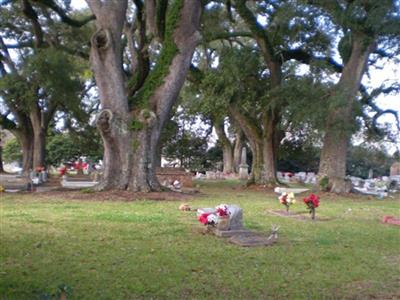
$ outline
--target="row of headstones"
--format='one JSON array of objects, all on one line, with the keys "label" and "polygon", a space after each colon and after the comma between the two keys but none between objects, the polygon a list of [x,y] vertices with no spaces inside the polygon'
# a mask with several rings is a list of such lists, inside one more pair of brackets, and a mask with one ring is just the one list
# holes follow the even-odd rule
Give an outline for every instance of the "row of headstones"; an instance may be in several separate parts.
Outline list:
[{"label": "row of headstones", "polygon": [[370,192],[372,193],[377,192],[375,193],[384,192],[393,192],[400,191],[400,175],[396,175],[394,176],[384,176],[379,178],[363,179],[358,177],[350,176],[346,177],[352,182],[352,186],[357,190],[361,192],[366,192],[366,193]]},{"label": "row of headstones", "polygon": [[279,172],[278,170],[277,174],[278,180],[279,180],[283,182],[297,182],[311,184],[316,184],[317,182],[317,175],[313,172],[300,172],[296,173],[284,172]]}]

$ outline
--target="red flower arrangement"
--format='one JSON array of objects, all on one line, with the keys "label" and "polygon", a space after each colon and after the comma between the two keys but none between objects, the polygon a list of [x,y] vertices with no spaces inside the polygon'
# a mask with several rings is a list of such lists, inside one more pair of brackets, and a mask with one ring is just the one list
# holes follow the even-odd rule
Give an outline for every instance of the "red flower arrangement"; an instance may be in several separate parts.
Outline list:
[{"label": "red flower arrangement", "polygon": [[311,215],[313,220],[315,219],[315,208],[317,208],[319,206],[320,202],[320,197],[312,193],[309,196],[309,197],[303,199],[304,202],[307,206]]},{"label": "red flower arrangement", "polygon": [[208,213],[205,213],[201,214],[198,218],[198,219],[200,222],[201,223],[205,225],[209,224],[208,223],[208,220],[207,219],[210,214]]},{"label": "red flower arrangement", "polygon": [[198,221],[204,225],[209,225],[213,226],[217,225],[220,221],[227,218],[229,219],[229,212],[228,207],[226,204],[222,204],[218,206],[215,209],[210,212],[204,212],[199,215],[198,216]]},{"label": "red flower arrangement", "polygon": [[216,214],[220,217],[227,216],[229,215],[227,207],[217,207],[216,212]]},{"label": "red flower arrangement", "polygon": [[59,173],[59,174],[61,177],[65,175],[66,175],[67,171],[67,167],[65,166],[62,167],[58,169]]}]

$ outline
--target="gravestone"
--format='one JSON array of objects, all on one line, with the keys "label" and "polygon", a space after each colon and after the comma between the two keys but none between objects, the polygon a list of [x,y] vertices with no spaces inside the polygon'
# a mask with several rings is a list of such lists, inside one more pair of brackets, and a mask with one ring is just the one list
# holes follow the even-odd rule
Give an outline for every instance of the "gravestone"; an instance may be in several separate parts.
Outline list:
[{"label": "gravestone", "polygon": [[[250,232],[244,228],[243,223],[243,210],[239,206],[232,204],[227,205],[229,216],[229,225],[225,228],[223,230],[218,227],[218,225],[215,227],[211,227],[212,232],[216,235],[220,237],[229,237],[240,234],[246,233]],[[216,213],[216,208],[199,208],[197,211],[197,217],[204,213],[210,214]]]},{"label": "gravestone", "polygon": [[71,180],[67,180],[67,179],[64,175],[63,178],[61,181],[61,186],[64,188],[70,189],[74,189],[91,188],[98,184],[100,182],[92,181],[87,181]]},{"label": "gravestone", "polygon": [[241,158],[241,162],[239,166],[239,179],[242,180],[248,180],[248,173],[249,167],[247,163],[247,154],[246,149],[244,146],[242,149]]},{"label": "gravestone", "polygon": [[368,179],[372,179],[373,177],[373,169],[369,169],[368,174]]},{"label": "gravestone", "polygon": [[392,164],[390,168],[390,176],[393,177],[391,176],[396,176],[400,175],[400,162],[396,162]]},{"label": "gravestone", "polygon": [[307,177],[307,173],[305,172],[299,172],[295,174],[295,178],[301,182],[304,183],[306,181]]},{"label": "gravestone", "polygon": [[211,180],[215,180],[216,178],[216,176],[215,172],[211,171],[206,171],[206,179]]},{"label": "gravestone", "polygon": [[313,172],[308,172],[306,175],[305,183],[316,184],[317,182],[317,177],[315,173]]},{"label": "gravestone", "polygon": [[28,177],[23,177],[18,175],[4,174],[0,174],[0,186],[2,186],[5,191],[31,191],[32,189],[32,180]]},{"label": "gravestone", "polygon": [[174,184],[174,182],[178,181],[181,185],[182,187],[189,188],[193,187],[192,174],[193,173],[187,172],[182,168],[165,167],[161,168],[157,168],[156,171],[156,176],[160,183],[166,183],[166,187]]},{"label": "gravestone", "polygon": [[217,208],[201,208],[197,209],[197,214],[198,218],[204,214],[207,214],[207,220],[212,215],[212,225],[208,225],[207,232],[213,232],[216,236],[229,238],[228,242],[241,246],[246,247],[270,246],[276,243],[278,239],[278,231],[279,227],[275,225],[272,226],[272,230],[270,235],[255,232],[245,229],[243,225],[243,211],[239,206],[230,204],[232,205],[222,205],[227,208],[229,221],[227,223],[227,216],[219,217],[217,213]]}]

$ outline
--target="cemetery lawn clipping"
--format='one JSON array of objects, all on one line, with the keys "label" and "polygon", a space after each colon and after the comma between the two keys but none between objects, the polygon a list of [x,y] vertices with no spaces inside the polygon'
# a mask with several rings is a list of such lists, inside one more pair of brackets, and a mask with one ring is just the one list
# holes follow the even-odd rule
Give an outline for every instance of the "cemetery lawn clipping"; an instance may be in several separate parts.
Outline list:
[{"label": "cemetery lawn clipping", "polygon": [[[113,201],[96,199],[96,193],[90,193],[93,201],[66,199],[62,197],[41,197],[39,193],[0,194],[1,245],[0,250],[0,299],[56,299],[61,290],[66,292],[68,299],[331,299],[400,299],[399,271],[400,267],[400,227],[380,222],[385,215],[399,216],[399,195],[380,200],[373,197],[351,195],[347,197],[328,194],[321,195],[321,203],[313,222],[300,198],[290,209],[291,214],[304,214],[308,218],[298,219],[271,214],[267,211],[283,209],[275,194],[270,191],[241,188],[240,183],[227,181],[221,182],[199,182],[200,193],[183,200],[153,200]],[[177,210],[184,200],[191,208],[214,207],[221,203],[237,204],[242,208],[245,228],[268,235],[272,225],[280,225],[278,242],[272,246],[248,248],[230,244],[226,239],[205,233],[194,212]]]}]

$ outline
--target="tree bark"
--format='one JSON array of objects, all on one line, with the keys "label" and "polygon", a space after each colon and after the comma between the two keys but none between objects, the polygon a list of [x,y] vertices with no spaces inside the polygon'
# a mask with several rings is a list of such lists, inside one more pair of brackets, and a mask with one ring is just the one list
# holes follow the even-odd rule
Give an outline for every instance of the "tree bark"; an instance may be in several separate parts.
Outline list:
[{"label": "tree bark", "polygon": [[36,102],[31,106],[31,111],[29,115],[30,121],[32,125],[33,133],[33,169],[40,167],[45,167],[45,154],[46,126],[44,123],[44,113],[42,113]]},{"label": "tree bark", "polygon": [[[186,76],[194,50],[199,38],[198,29],[201,7],[200,1],[181,0],[172,4],[180,6],[178,24],[172,23],[172,37],[167,36],[160,55],[165,55],[171,48],[177,46],[173,56],[168,62],[166,74],[154,72],[149,74],[150,80],[146,80],[138,94],[131,97],[128,106],[128,96],[125,88],[126,84],[122,70],[122,42],[121,37],[127,6],[127,0],[102,3],[96,0],[86,0],[96,17],[97,31],[92,37],[91,54],[91,63],[99,91],[100,99],[103,109],[97,119],[97,126],[102,136],[104,147],[104,174],[99,189],[129,189],[135,191],[143,191],[160,190],[160,185],[156,177],[155,168],[158,164],[157,152],[161,131],[170,114],[171,109],[177,98]],[[154,82],[160,83],[154,87]],[[155,65],[158,72],[160,67]]]},{"label": "tree bark", "polygon": [[375,49],[375,44],[372,40],[368,45],[366,42],[370,38],[360,35],[355,35],[353,40],[351,56],[343,69],[341,77],[330,100],[334,108],[331,109],[327,118],[319,168],[319,179],[328,178],[328,188],[331,192],[338,193],[348,192],[345,182],[346,168],[346,160],[347,152],[353,130],[354,119],[353,109],[357,93],[360,87],[362,77],[366,69],[369,55]]},{"label": "tree bark", "polygon": [[235,173],[239,173],[239,166],[241,163],[241,153],[243,145],[243,133],[240,127],[236,126],[235,131],[236,129],[235,137],[233,153],[233,161],[234,171]]},{"label": "tree bark", "polygon": [[276,134],[278,122],[277,118],[273,112],[267,112],[264,116],[263,121],[263,125],[264,129],[263,134],[263,156],[264,170],[265,174],[264,175],[266,183],[274,184],[278,182],[277,178],[276,176],[277,172],[276,168],[277,164],[276,150],[277,148],[275,144],[280,141],[276,141]]},{"label": "tree bark", "polygon": [[[201,1],[181,0],[183,6],[180,12],[180,19],[173,33],[173,42],[176,46],[178,51],[169,67],[169,71],[167,75],[162,81],[163,82],[155,91],[149,100],[150,106],[156,115],[155,121],[150,134],[150,149],[149,153],[150,157],[150,168],[148,173],[150,185],[152,189],[160,189],[160,185],[157,179],[154,166],[156,165],[155,161],[157,158],[156,153],[162,130],[166,123],[170,115],[172,108],[175,103],[186,78],[194,51],[201,37],[198,30],[199,28],[201,12]],[[169,39],[166,35],[165,39]]]},{"label": "tree bark", "polygon": [[22,169],[23,174],[27,174],[32,170],[33,164],[33,132],[28,128],[30,127],[23,127],[25,128],[11,130],[11,131],[16,137],[20,143],[22,152]]},{"label": "tree bark", "polygon": [[44,167],[45,165],[45,143],[46,138],[44,129],[40,127],[41,128],[38,128],[34,129],[34,134],[33,155],[33,169],[35,169],[39,167]]},{"label": "tree bark", "polygon": [[23,172],[24,174],[28,174],[31,169],[32,171],[33,165],[33,140],[32,136],[22,135],[19,140],[20,140],[23,158],[22,159],[22,166]]},{"label": "tree bark", "polygon": [[[256,17],[246,4],[246,1],[234,1],[238,13],[248,26],[261,51],[265,62],[268,67],[270,74],[271,90],[280,86],[282,82],[282,62],[279,54],[275,52],[275,45],[272,43],[268,34],[260,23],[258,22]],[[262,133],[262,165],[262,180],[263,184],[274,184],[278,182],[276,175],[277,169],[277,146],[278,140],[277,126],[279,123],[279,113],[277,109],[269,109],[263,113],[262,122],[263,124],[261,129]]]},{"label": "tree bark", "polygon": [[232,144],[230,140],[228,138],[225,133],[224,126],[224,122],[223,120],[219,122],[214,122],[214,127],[219,140],[222,146],[223,154],[223,173],[225,174],[229,174],[233,172],[233,153]]},{"label": "tree bark", "polygon": [[127,0],[122,0],[115,2],[110,1],[102,3],[96,0],[89,0],[88,3],[92,11],[96,16],[96,24],[97,30],[91,38],[91,47],[90,60],[99,92],[100,99],[103,110],[97,115],[97,127],[100,132],[103,141],[104,149],[103,161],[104,165],[103,175],[101,183],[97,188],[102,189],[118,188],[123,189],[127,188],[132,152],[132,147],[131,145],[132,133],[128,130],[130,118],[124,79],[122,68],[122,49],[121,38],[127,6]]},{"label": "tree bark", "polygon": [[33,155],[34,135],[32,126],[31,121],[27,114],[23,113],[19,111],[14,111],[18,125],[13,128],[14,129],[9,129],[18,140],[20,142],[22,153],[22,172],[27,175],[32,170],[33,166]]},{"label": "tree bark", "polygon": [[[0,173],[4,173],[5,171],[4,172],[3,161],[2,155],[3,149],[3,148],[0,144]],[[1,144],[1,140],[0,138],[0,142]]]}]

